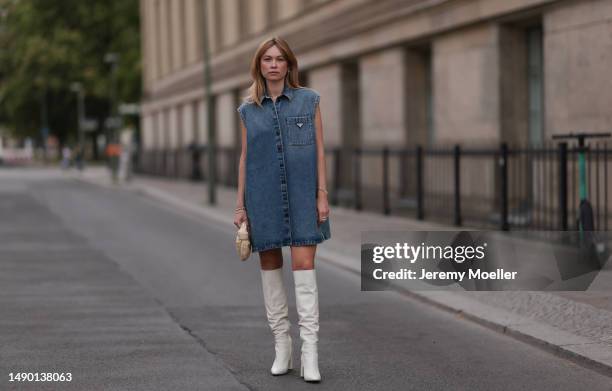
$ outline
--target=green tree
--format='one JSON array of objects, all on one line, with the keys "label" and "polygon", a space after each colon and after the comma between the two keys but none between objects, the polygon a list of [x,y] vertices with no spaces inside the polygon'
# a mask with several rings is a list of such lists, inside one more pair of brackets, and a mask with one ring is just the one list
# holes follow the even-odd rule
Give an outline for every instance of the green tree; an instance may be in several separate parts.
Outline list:
[{"label": "green tree", "polygon": [[42,114],[45,101],[50,134],[54,134],[63,142],[77,140],[76,97],[70,86],[72,81],[82,82],[86,95],[86,116],[96,118],[102,123],[109,111],[111,68],[104,60],[104,55],[111,52],[119,54],[117,70],[117,102],[133,102],[140,99],[141,86],[139,0],[0,0],[0,120],[14,135],[39,137],[42,124]]}]

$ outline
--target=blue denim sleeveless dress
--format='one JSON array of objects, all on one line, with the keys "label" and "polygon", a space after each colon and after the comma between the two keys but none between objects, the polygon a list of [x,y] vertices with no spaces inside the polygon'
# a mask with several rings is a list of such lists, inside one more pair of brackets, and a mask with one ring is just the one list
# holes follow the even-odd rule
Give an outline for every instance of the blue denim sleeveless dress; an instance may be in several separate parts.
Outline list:
[{"label": "blue denim sleeveless dress", "polygon": [[331,238],[329,219],[319,225],[317,221],[317,204],[318,186],[315,112],[320,96],[315,90],[305,87],[293,88],[286,83],[283,92],[274,103],[266,90],[261,102],[262,108],[251,102],[244,101],[237,109],[247,131],[247,145],[245,191],[245,204],[249,226],[252,251],[257,252],[285,246],[295,246],[316,244]]}]

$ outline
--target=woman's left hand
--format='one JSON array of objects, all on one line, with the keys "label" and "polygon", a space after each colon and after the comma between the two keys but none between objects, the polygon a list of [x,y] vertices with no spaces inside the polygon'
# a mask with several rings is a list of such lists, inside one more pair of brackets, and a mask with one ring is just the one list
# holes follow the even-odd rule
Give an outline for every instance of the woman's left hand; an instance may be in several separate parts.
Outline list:
[{"label": "woman's left hand", "polygon": [[323,223],[324,221],[328,219],[330,210],[329,211],[329,206],[327,196],[324,192],[318,192],[320,193],[317,200],[318,223],[319,225]]}]

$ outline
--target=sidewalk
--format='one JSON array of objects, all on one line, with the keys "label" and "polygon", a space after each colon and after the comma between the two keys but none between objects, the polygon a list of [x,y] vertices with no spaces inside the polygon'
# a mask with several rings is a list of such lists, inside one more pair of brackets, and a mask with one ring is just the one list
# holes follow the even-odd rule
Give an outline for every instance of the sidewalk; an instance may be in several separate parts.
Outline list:
[{"label": "sidewalk", "polygon": [[[536,292],[518,291],[508,292],[404,291],[403,294],[428,303],[540,347],[612,376],[612,292],[599,291],[575,292]],[[201,182],[195,183],[158,177],[136,176],[129,184],[112,185],[107,169],[101,167],[88,169],[81,174],[74,172],[68,175],[76,179],[103,186],[115,186],[125,190],[137,192],[233,227],[233,215],[236,199],[236,189],[217,186],[217,206],[212,207],[207,204],[207,184]],[[331,263],[347,271],[360,274],[361,231],[376,230],[456,230],[456,227],[442,225],[331,206],[330,220],[333,239],[321,243],[317,249],[317,259]]]}]

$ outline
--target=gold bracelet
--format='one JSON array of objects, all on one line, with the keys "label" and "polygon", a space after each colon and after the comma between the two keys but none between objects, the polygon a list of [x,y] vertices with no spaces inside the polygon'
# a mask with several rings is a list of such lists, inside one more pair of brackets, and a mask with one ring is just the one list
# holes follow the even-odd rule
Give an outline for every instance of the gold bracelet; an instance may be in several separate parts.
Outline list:
[{"label": "gold bracelet", "polygon": [[320,187],[317,189],[320,190],[327,194],[328,194],[328,191],[327,190]]}]

